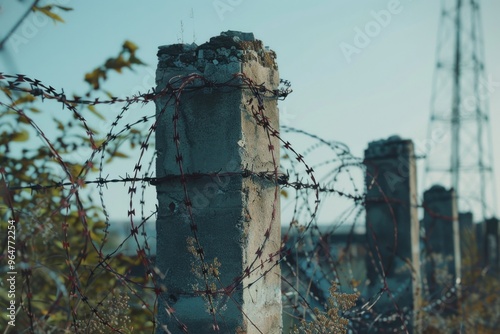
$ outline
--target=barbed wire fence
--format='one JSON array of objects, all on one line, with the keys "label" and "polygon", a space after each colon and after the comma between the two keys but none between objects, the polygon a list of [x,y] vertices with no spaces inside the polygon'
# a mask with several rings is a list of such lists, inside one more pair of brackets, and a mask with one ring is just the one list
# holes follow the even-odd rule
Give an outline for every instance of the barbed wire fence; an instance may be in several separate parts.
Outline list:
[{"label": "barbed wire fence", "polygon": [[[251,107],[253,120],[269,137],[269,152],[273,154],[271,138],[278,138],[282,148],[282,165],[265,172],[252,170],[250,166],[242,166],[241,172],[200,174],[183,174],[182,153],[177,145],[177,161],[183,182],[199,177],[222,178],[236,174],[273,181],[275,186],[274,203],[281,198],[290,213],[283,222],[282,247],[274,254],[257,254],[248,269],[227,286],[222,286],[213,264],[206,262],[194,220],[191,220],[193,254],[201,264],[202,270],[203,289],[194,292],[209,302],[207,312],[212,313],[215,332],[224,332],[224,321],[215,303],[221,295],[226,303],[236,303],[230,298],[235,289],[245,289],[243,282],[263,261],[282,268],[283,312],[289,317],[283,328],[287,331],[292,324],[299,325],[301,319],[317,321],[316,307],[326,312],[332,283],[342,292],[358,296],[356,306],[339,313],[349,321],[346,327],[352,332],[406,332],[408,328],[387,329],[396,318],[410,322],[414,312],[433,313],[437,304],[454,304],[458,285],[453,282],[441,294],[429,296],[422,310],[406,311],[395,307],[387,313],[379,313],[375,307],[382,294],[399,295],[404,289],[388,291],[387,277],[381,272],[381,288],[378,294],[366,296],[365,256],[369,256],[376,266],[381,254],[365,254],[363,234],[355,230],[365,226],[364,161],[353,156],[345,144],[325,140],[302,130],[289,127],[276,129],[268,122],[263,102],[265,98],[285,99],[291,91],[289,82],[283,81],[279,90],[270,90],[239,73],[225,83],[214,83],[197,74],[177,78],[160,91],[154,89],[124,98],[94,99],[67,96],[65,92],[25,75],[0,74],[0,87],[6,96],[0,105],[14,122],[0,124],[3,138],[1,149],[0,188],[4,203],[2,225],[10,218],[17,222],[17,262],[22,274],[19,291],[18,327],[33,333],[52,332],[153,332],[160,326],[157,317],[159,298],[182,330],[189,333],[189,328],[170,306],[161,282],[165,275],[156,268],[151,243],[157,211],[147,212],[148,191],[167,179],[156,177],[152,167],[155,159],[153,139],[157,128],[158,115],[150,114],[120,125],[124,117],[134,117],[134,111],[161,98],[167,101],[161,113],[170,105],[177,112],[172,119],[175,128],[182,94],[187,91],[205,89],[244,89],[252,92],[253,98],[247,102]],[[59,106],[76,120],[80,142],[69,148],[60,140],[52,138],[53,130],[43,128],[15,98],[14,92],[30,97],[30,104],[37,102]],[[107,204],[114,199],[105,189],[112,184],[122,184],[128,193],[129,203],[117,203],[128,218],[129,234],[121,238],[113,232]],[[97,139],[91,123],[79,111],[80,106],[108,106],[122,104],[121,110],[102,139]],[[134,159],[129,166],[130,174],[117,175],[108,169],[108,160],[127,139],[134,143]],[[23,136],[18,124],[28,125],[44,145],[38,150],[7,140]],[[133,256],[125,256],[122,251],[126,243],[132,241],[136,252]],[[287,137],[294,137],[302,143],[311,143],[300,151]],[[3,237],[1,259],[7,259],[7,239]],[[350,227],[341,240],[335,236],[346,226]],[[186,194],[185,209],[189,212],[190,194]],[[88,156],[71,153],[90,150]],[[263,248],[269,232],[263,231]],[[174,142],[184,140],[173,133]],[[97,192],[97,196],[90,196],[89,188]],[[125,320],[116,323],[116,314]],[[189,252],[187,245],[178,252]],[[30,166],[20,166],[29,160]],[[397,220],[391,228],[397,230]],[[214,279],[216,289],[210,287]]]}]

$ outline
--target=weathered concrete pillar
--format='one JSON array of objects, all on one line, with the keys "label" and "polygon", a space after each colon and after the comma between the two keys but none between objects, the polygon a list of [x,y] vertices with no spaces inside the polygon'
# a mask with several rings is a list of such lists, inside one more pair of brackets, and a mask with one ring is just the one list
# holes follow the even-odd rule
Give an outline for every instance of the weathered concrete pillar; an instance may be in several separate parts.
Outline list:
[{"label": "weathered concrete pillar", "polygon": [[461,260],[460,239],[459,218],[457,206],[457,199],[453,189],[447,190],[441,186],[436,185],[424,192],[424,217],[423,222],[425,229],[425,235],[424,240],[426,260],[426,275],[430,293],[434,295],[453,285],[460,280],[461,274]]},{"label": "weathered concrete pillar", "polygon": [[[162,113],[167,97],[156,101],[158,126],[156,131],[157,177],[168,177],[157,186],[159,209],[157,224],[157,269],[165,275],[163,283],[165,289],[160,300],[158,316],[161,325],[158,332],[163,333],[162,325],[173,333],[280,333],[282,328],[280,272],[276,257],[270,259],[270,254],[276,254],[280,248],[279,190],[277,199],[275,191],[276,183],[271,179],[261,178],[242,172],[247,168],[255,172],[272,171],[279,165],[279,142],[274,136],[269,138],[261,125],[257,125],[250,110],[252,93],[243,87],[213,87],[197,89],[202,81],[196,80],[181,94],[178,120],[174,121],[174,109],[172,104]],[[274,52],[266,50],[260,41],[254,39],[252,33],[226,32],[199,46],[178,44],[160,47],[158,54],[157,91],[163,89],[169,81],[178,87],[182,80],[172,78],[197,73],[216,83],[225,83],[237,73],[242,73],[259,84],[263,83],[268,89],[277,89],[279,79]],[[265,112],[275,130],[279,128],[276,98],[265,98]],[[243,82],[239,79],[230,83],[237,86]]]},{"label": "weathered concrete pillar", "polygon": [[459,212],[460,247],[461,251],[461,279],[467,281],[471,273],[476,269],[480,262],[482,249],[480,249],[479,242],[476,235],[476,224],[473,223],[473,216],[472,212]]},{"label": "weathered concrete pillar", "polygon": [[366,179],[366,230],[369,248],[367,260],[367,274],[370,281],[369,294],[376,294],[384,285],[382,275],[386,275],[387,285],[393,298],[386,292],[375,306],[377,312],[386,315],[380,319],[391,319],[384,328],[400,329],[403,325],[394,306],[394,301],[398,306],[400,313],[413,315],[407,320],[406,328],[411,332],[418,333],[420,325],[419,320],[419,312],[421,305],[420,265],[419,250],[419,224],[417,212],[417,186],[414,147],[411,140],[403,140],[396,135],[386,140],[371,142],[365,151]]}]

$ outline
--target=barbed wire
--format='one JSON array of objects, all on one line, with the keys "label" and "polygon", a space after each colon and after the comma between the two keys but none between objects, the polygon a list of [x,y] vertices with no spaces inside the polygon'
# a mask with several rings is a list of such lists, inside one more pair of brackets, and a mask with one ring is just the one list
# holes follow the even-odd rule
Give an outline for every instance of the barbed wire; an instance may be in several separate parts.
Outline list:
[{"label": "barbed wire", "polygon": [[[346,292],[361,293],[355,308],[343,313],[350,321],[350,330],[360,332],[367,329],[382,332],[405,331],[415,312],[431,313],[437,305],[455,303],[457,290],[465,291],[463,283],[455,282],[440,294],[431,296],[428,304],[420,310],[403,310],[397,306],[405,285],[400,290],[392,291],[382,265],[382,256],[377,247],[374,254],[354,230],[365,214],[364,176],[366,172],[362,160],[353,156],[343,143],[328,141],[302,130],[289,127],[274,128],[266,114],[264,101],[268,99],[284,99],[291,91],[289,82],[283,79],[281,88],[273,90],[256,83],[241,73],[223,83],[215,83],[198,74],[175,77],[161,90],[154,89],[125,98],[87,99],[76,96],[68,98],[65,93],[28,76],[0,73],[0,85],[4,90],[30,94],[41,102],[54,102],[69,110],[82,127],[91,149],[90,155],[82,158],[80,169],[75,173],[50,136],[7,94],[9,102],[0,102],[2,107],[25,120],[42,140],[50,155],[43,163],[54,163],[65,173],[63,178],[50,178],[45,182],[17,176],[14,168],[8,165],[8,152],[2,153],[1,189],[11,216],[19,222],[26,211],[15,202],[28,193],[32,198],[48,194],[59,198],[57,206],[49,205],[49,215],[61,220],[61,249],[66,262],[65,278],[68,288],[72,331],[82,332],[79,310],[83,304],[98,323],[117,333],[124,332],[108,319],[102,309],[102,299],[92,299],[86,287],[102,275],[110,275],[115,280],[113,285],[126,291],[149,317],[153,328],[160,326],[156,314],[160,298],[166,311],[184,332],[190,329],[176,314],[161,283],[165,275],[155,266],[147,228],[158,212],[145,213],[146,189],[174,180],[180,180],[184,194],[184,207],[189,217],[191,233],[203,276],[203,288],[188,293],[207,298],[215,332],[222,332],[221,315],[215,300],[220,296],[242,308],[233,297],[235,291],[249,287],[242,282],[266,263],[268,269],[256,281],[278,265],[282,267],[284,309],[295,319],[314,319],[314,307],[325,307],[328,296],[325,286],[335,282]],[[273,166],[272,170],[258,171],[244,166],[236,172],[187,173],[183,161],[178,128],[181,98],[186,92],[224,89],[245,89],[252,97],[247,102],[254,122],[265,133]],[[245,270],[229,284],[223,284],[219,277],[210,273],[210,267],[192,210],[193,205],[187,185],[192,180],[203,178],[217,179],[227,177],[259,178],[274,185],[271,217],[257,252]],[[151,170],[156,153],[147,154],[158,125],[158,118],[166,112],[167,107],[173,107],[173,140],[179,175],[155,176]],[[106,171],[106,149],[143,124],[149,127],[139,141],[137,157],[131,165],[133,172],[124,176],[111,176]],[[121,184],[127,187],[129,201],[126,210],[130,231],[113,248],[106,247],[112,234],[105,192],[111,184]],[[47,306],[48,314],[37,314],[33,304],[33,274],[40,272],[35,255],[25,251],[23,255],[23,311],[28,319],[30,332],[34,332],[41,319],[48,319],[63,302],[57,295]],[[108,105],[124,104],[102,141],[97,141],[88,121],[77,111],[80,105]],[[283,198],[293,204],[291,218],[283,234],[282,246],[271,254],[264,254],[263,250],[269,240],[271,227],[276,221],[279,197],[288,189],[296,194]],[[350,203],[328,231],[318,224],[319,211],[328,201],[328,194],[344,199]],[[93,185],[97,188],[104,226],[100,229],[103,238],[97,237],[88,207],[83,195],[85,187]],[[360,255],[353,254],[362,250],[380,277],[380,291],[368,296],[363,286],[363,271],[359,269]],[[137,261],[145,278],[139,279],[115,264],[128,241],[133,241]],[[157,114],[143,116],[118,128],[119,123],[134,105],[143,106],[163,98],[162,106]],[[301,136],[312,143],[308,148],[300,152],[285,136]],[[384,295],[388,295],[394,307],[383,314],[376,307]],[[337,231],[345,222],[352,226],[341,242],[333,241]],[[316,151],[327,149],[324,160],[313,165],[308,160]],[[390,207],[397,200],[383,193],[381,186],[375,183],[380,192],[380,199]],[[83,233],[83,245],[73,246],[71,237],[76,233]],[[279,141],[285,154],[280,163],[274,140]],[[391,227],[397,240],[398,222],[393,213]],[[25,235],[24,244],[40,236],[36,233]],[[454,220],[436,213],[425,207],[434,218]],[[376,240],[376,235],[368,223],[368,233]],[[86,264],[92,256],[96,261],[88,269]],[[98,175],[94,180],[90,176],[96,167]],[[216,290],[210,285],[214,277],[217,283]],[[136,201],[139,196],[140,216]],[[143,165],[147,165],[147,171],[143,172]]]}]

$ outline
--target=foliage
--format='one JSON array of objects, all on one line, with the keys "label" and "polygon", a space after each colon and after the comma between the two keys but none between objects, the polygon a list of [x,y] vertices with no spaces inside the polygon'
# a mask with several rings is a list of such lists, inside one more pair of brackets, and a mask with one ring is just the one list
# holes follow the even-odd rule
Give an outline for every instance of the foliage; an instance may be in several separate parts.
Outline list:
[{"label": "foliage", "polygon": [[112,57],[106,60],[105,64],[96,68],[90,72],[85,75],[85,81],[89,83],[92,87],[92,88],[96,90],[100,88],[101,81],[107,79],[107,73],[111,70],[121,73],[124,68],[128,68],[130,69],[135,65],[144,65],[144,63],[137,57],[135,52],[138,48],[135,44],[129,41],[125,41],[122,46],[122,50],[117,57]]},{"label": "foliage", "polygon": [[[129,314],[130,311],[129,296],[121,294],[117,294],[114,290],[111,294],[111,298],[107,298],[102,304],[102,308],[106,310],[99,315],[103,318],[104,322],[109,323],[114,328],[128,334],[134,333],[134,327],[131,321]],[[109,328],[94,314],[89,314],[88,320],[78,320],[78,326],[86,331],[93,333],[109,333]]]},{"label": "foliage", "polygon": [[295,327],[292,333],[295,334],[312,334],[347,333],[349,321],[348,319],[343,317],[341,313],[345,312],[354,307],[359,296],[358,294],[339,293],[337,290],[338,288],[336,284],[332,283],[329,291],[331,296],[328,300],[326,312],[322,312],[317,308],[314,309],[314,319],[311,321],[302,320],[299,327]]},{"label": "foliage", "polygon": [[[138,256],[117,255],[110,257],[102,249],[107,242],[109,224],[101,207],[94,201],[83,180],[86,174],[98,171],[84,152],[100,151],[108,154],[108,161],[128,156],[123,152],[123,145],[135,146],[139,139],[135,136],[116,135],[112,141],[99,141],[94,138],[98,131],[89,127],[79,110],[79,104],[60,101],[71,114],[50,118],[50,109],[41,111],[48,106],[44,91],[34,89],[27,93],[16,89],[16,84],[0,84],[0,191],[3,201],[0,211],[0,230],[6,231],[9,218],[16,220],[16,268],[18,272],[16,286],[16,305],[20,306],[16,316],[16,328],[27,329],[36,333],[57,333],[82,332],[103,333],[111,331],[129,333],[138,330],[142,332],[153,328],[151,309],[142,309],[143,304],[155,301],[147,294],[148,277],[131,275],[131,268],[141,265]],[[100,90],[108,70],[119,72],[125,67],[130,69],[143,63],[136,56],[137,46],[130,41],[126,41],[117,57],[108,59],[105,64],[85,75],[85,80],[91,85],[91,89],[83,95],[91,96],[92,91]],[[39,11],[56,21],[64,22],[52,9],[71,10],[65,7],[48,5],[43,7],[33,6],[33,10]],[[37,126],[37,117],[52,121],[51,131],[45,132]],[[6,306],[8,286],[2,281],[0,288],[0,298]],[[1,259],[7,259],[7,237],[0,241]],[[36,189],[23,189],[23,185],[31,184],[55,185],[51,187]],[[137,287],[143,289],[139,302],[130,303],[130,296],[137,296]],[[101,121],[106,118],[89,105],[88,110]],[[37,145],[36,136],[43,140]],[[63,181],[72,185],[65,187]]]},{"label": "foliage", "polygon": [[429,333],[458,332],[463,333],[493,334],[498,332],[498,328],[500,324],[498,317],[500,313],[500,301],[497,297],[500,287],[500,282],[495,270],[487,271],[481,264],[481,258],[478,251],[476,236],[469,231],[462,234],[462,257],[462,275],[461,282],[456,293],[453,288],[444,291],[439,303],[424,317],[425,321],[424,332]]},{"label": "foliage", "polygon": [[51,5],[39,6],[35,5],[31,7],[33,11],[38,11],[42,13],[50,18],[55,22],[64,22],[64,21],[58,14],[53,11],[54,7],[64,11],[70,11],[73,9],[68,7],[57,5]]}]

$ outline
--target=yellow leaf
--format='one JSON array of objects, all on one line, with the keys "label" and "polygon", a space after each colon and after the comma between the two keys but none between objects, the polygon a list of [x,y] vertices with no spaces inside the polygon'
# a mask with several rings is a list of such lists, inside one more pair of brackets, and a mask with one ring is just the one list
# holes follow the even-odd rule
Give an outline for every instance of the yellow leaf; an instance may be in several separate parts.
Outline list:
[{"label": "yellow leaf", "polygon": [[9,88],[5,87],[0,87],[0,90],[4,92],[4,94],[5,94],[9,97],[13,96],[12,95],[12,94]]},{"label": "yellow leaf", "polygon": [[[102,231],[97,230],[99,231],[90,230],[89,232],[90,234],[90,238],[93,240],[97,241],[102,239],[103,238],[103,234]],[[94,259],[97,260],[97,259],[98,258]],[[91,253],[94,254],[96,253]]]},{"label": "yellow leaf", "polygon": [[89,73],[86,73],[85,76],[84,80],[93,86],[94,89],[99,89],[99,79],[101,78],[106,79],[106,73],[99,68],[96,68],[96,69]]},{"label": "yellow leaf", "polygon": [[130,41],[126,40],[123,45],[123,48],[127,50],[132,54],[138,49],[137,45]]},{"label": "yellow leaf", "polygon": [[281,194],[284,198],[288,198],[288,192],[285,190],[281,190],[280,192]]},{"label": "yellow leaf", "polygon": [[96,116],[100,119],[103,120],[105,120],[105,117],[97,111],[94,105],[88,105],[88,109]]},{"label": "yellow leaf", "polygon": [[132,64],[145,65],[145,63],[143,62],[138,58],[134,55],[131,55],[129,58],[129,62]]},{"label": "yellow leaf", "polygon": [[94,142],[96,146],[96,147],[100,147],[104,142],[106,140],[102,139],[96,139]]},{"label": "yellow leaf", "polygon": [[116,58],[110,58],[106,61],[105,66],[105,67],[109,69],[113,69],[119,73],[121,73],[121,69],[124,67],[130,67],[130,62],[124,59],[122,55],[120,55]]},{"label": "yellow leaf", "polygon": [[117,151],[115,152],[114,152],[112,156],[114,157],[123,158],[128,158],[129,156],[123,153]]},{"label": "yellow leaf", "polygon": [[64,21],[60,16],[56,14],[51,11],[52,7],[53,6],[48,5],[47,6],[41,7],[34,6],[33,9],[35,11],[39,11],[55,21],[55,22],[59,21],[64,23]]},{"label": "yellow leaf", "polygon": [[61,122],[55,118],[52,119],[56,122],[57,126],[57,129],[62,130],[64,130],[64,126],[62,122]]},{"label": "yellow leaf", "polygon": [[104,222],[100,221],[99,221],[95,223],[94,224],[92,228],[95,229],[103,229],[107,226],[106,225]]},{"label": "yellow leaf", "polygon": [[[87,131],[87,129],[92,132],[92,135],[96,135],[99,134],[99,131],[98,131],[93,128],[89,126],[85,127],[85,125],[81,123],[78,123],[78,127],[79,127],[86,130],[84,131]],[[85,141],[89,140],[88,139],[88,137],[84,136],[79,136]]]},{"label": "yellow leaf", "polygon": [[18,119],[17,119],[19,123],[27,124],[31,124],[30,123],[26,117],[19,115]]},{"label": "yellow leaf", "polygon": [[72,11],[73,9],[73,8],[57,5],[53,5],[56,7],[62,10],[67,11]]},{"label": "yellow leaf", "polygon": [[[82,165],[70,163],[67,162],[66,164],[70,173],[74,176],[78,175],[83,169]],[[82,186],[85,187],[85,184]]]},{"label": "yellow leaf", "polygon": [[29,139],[29,135],[28,131],[24,130],[23,130],[20,132],[13,133],[10,139],[13,141],[17,142],[21,142],[26,141]]},{"label": "yellow leaf", "polygon": [[13,104],[14,106],[17,105],[30,102],[33,102],[36,98],[30,94],[25,94],[16,100]]}]

